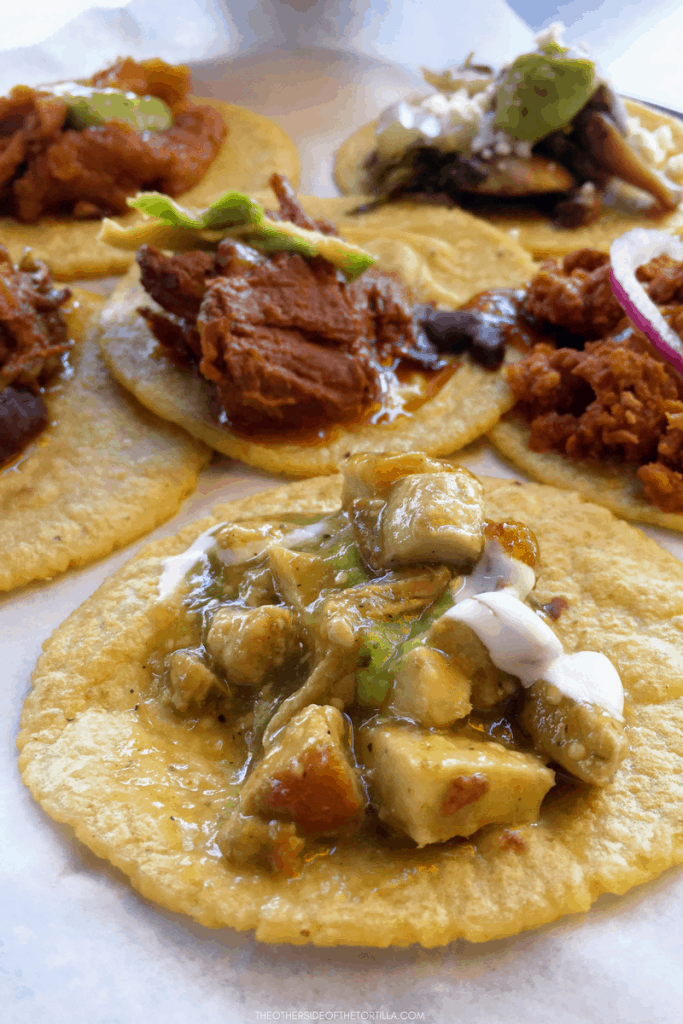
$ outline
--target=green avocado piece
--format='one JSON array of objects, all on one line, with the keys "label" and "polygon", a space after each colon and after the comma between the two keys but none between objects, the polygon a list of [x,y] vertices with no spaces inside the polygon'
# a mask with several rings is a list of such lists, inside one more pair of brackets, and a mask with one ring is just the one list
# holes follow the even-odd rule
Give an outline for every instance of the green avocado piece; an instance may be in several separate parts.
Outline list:
[{"label": "green avocado piece", "polygon": [[158,132],[169,128],[173,123],[173,118],[170,108],[159,98],[148,96],[142,96],[105,89],[82,95],[62,95],[68,105],[68,121],[72,127],[81,130],[91,127],[99,127],[112,120],[122,121],[139,132],[148,131]]},{"label": "green avocado piece", "polygon": [[519,140],[535,143],[552,132],[566,127],[586,104],[598,86],[594,64],[588,59],[541,53],[520,55],[511,65],[497,93],[494,126]]}]

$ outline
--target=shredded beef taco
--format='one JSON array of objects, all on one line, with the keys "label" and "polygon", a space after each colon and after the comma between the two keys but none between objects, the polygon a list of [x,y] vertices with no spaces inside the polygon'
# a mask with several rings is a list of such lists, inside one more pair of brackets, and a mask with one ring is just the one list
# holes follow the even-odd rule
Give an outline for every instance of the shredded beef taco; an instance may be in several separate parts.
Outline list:
[{"label": "shredded beef taco", "polygon": [[233,104],[190,97],[190,69],[154,59],[138,63],[127,57],[88,80],[34,88],[19,85],[0,101],[0,237],[16,261],[28,244],[38,258],[46,260],[57,278],[66,279],[120,273],[129,267],[131,257],[97,241],[102,217],[116,215],[131,224],[136,216],[126,206],[126,198],[145,188],[157,188],[197,206],[209,204],[228,188],[265,187],[270,175],[277,170],[298,182],[299,162],[294,143],[270,120]]},{"label": "shredded beef taco", "polygon": [[47,640],[21,717],[21,776],[47,812],[126,874],[142,894],[209,927],[253,928],[261,941],[294,943],[435,946],[459,937],[487,942],[587,909],[601,892],[621,893],[683,860],[680,824],[683,715],[683,566],[634,528],[577,495],[539,485],[478,478],[451,464],[414,454],[352,457],[340,477],[312,479],[219,507],[212,516],[150,546],[110,579]]},{"label": "shredded beef taco", "polygon": [[[138,267],[123,279],[104,312],[103,357],[117,379],[148,407],[224,453],[274,472],[302,475],[331,472],[354,451],[419,448],[433,454],[447,454],[488,430],[510,405],[500,366],[515,358],[515,348],[506,349],[506,330],[490,330],[485,311],[476,308],[476,294],[495,283],[514,288],[530,278],[534,266],[525,251],[503,235],[456,210],[447,224],[449,239],[417,230],[409,216],[388,230],[378,230],[371,216],[366,222],[344,217],[344,201],[312,199],[301,204],[283,178],[273,177],[281,208],[269,216],[248,196],[231,192],[203,213],[194,216],[160,195],[144,194],[132,202],[152,215],[142,226],[125,231],[106,221],[102,236],[113,244],[137,248]],[[323,215],[339,215],[338,230]],[[469,298],[472,309],[457,309]]]},{"label": "shredded beef taco", "polygon": [[74,565],[82,565],[144,534],[175,513],[182,499],[194,488],[199,471],[208,459],[209,450],[177,428],[153,416],[114,382],[101,359],[97,339],[103,298],[79,289],[56,288],[45,265],[26,254],[19,267],[14,266],[5,248],[0,245],[0,552],[0,591],[9,590],[33,580],[48,578]]},{"label": "shredded beef taco", "polygon": [[676,118],[618,97],[591,60],[562,46],[554,27],[537,38],[538,50],[522,55],[498,72],[467,60],[460,68],[438,75],[424,72],[433,94],[393,104],[374,122],[361,128],[343,144],[336,157],[335,177],[341,192],[369,197],[358,209],[379,208],[391,219],[394,201],[458,205],[511,232],[537,257],[560,256],[581,247],[607,248],[613,239],[640,224],[674,232],[683,228],[680,185],[683,180],[683,125]]},{"label": "shredded beef taco", "polygon": [[[593,250],[583,250],[567,255],[560,265],[548,260],[529,284],[520,302],[520,316],[535,328],[532,343],[523,358],[505,371],[516,404],[514,410],[491,430],[491,438],[502,453],[537,480],[576,491],[630,519],[683,531],[683,376],[675,363],[676,349],[683,350],[683,248],[679,242],[657,232],[631,233],[613,245],[613,256]],[[642,255],[633,256],[632,298],[615,296],[615,249],[642,244]],[[646,335],[658,321],[662,332],[672,339],[660,352]],[[666,253],[672,247],[678,250],[677,259]],[[637,310],[649,311],[647,320]],[[634,319],[627,318],[624,304]]]}]

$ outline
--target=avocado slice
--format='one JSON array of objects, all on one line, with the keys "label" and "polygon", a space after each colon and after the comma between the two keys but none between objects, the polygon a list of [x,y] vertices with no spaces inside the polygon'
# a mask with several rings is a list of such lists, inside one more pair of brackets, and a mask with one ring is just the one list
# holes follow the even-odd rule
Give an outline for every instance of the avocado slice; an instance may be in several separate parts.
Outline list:
[{"label": "avocado slice", "polygon": [[127,200],[128,205],[147,215],[149,219],[126,230],[113,220],[105,219],[98,239],[120,249],[136,249],[145,242],[163,248],[179,251],[191,249],[215,249],[222,238],[232,237],[265,253],[281,251],[296,253],[307,258],[321,255],[344,273],[348,281],[352,281],[375,263],[374,257],[362,249],[339,238],[303,228],[286,221],[274,221],[266,216],[262,207],[245,194],[229,190],[204,211],[192,213],[180,206],[167,196],[157,192],[141,193]]},{"label": "avocado slice", "polygon": [[511,64],[496,96],[496,112],[494,125],[516,139],[534,144],[552,132],[566,127],[586,104],[599,85],[594,64],[588,59],[568,56],[562,51],[524,54],[519,57]]},{"label": "avocado slice", "polygon": [[160,99],[150,96],[138,96],[132,93],[124,93],[113,89],[80,91],[76,94],[63,93],[62,97],[68,105],[67,121],[69,125],[77,130],[82,130],[92,127],[100,127],[113,120],[126,123],[138,132],[148,131],[159,132],[169,128],[173,123],[173,116],[169,107]]}]

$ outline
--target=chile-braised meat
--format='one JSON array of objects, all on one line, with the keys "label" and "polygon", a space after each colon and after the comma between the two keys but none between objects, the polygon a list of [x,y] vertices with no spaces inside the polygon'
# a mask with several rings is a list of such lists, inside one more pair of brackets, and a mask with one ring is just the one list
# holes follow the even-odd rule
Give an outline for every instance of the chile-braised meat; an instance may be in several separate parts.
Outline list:
[{"label": "chile-braised meat", "polygon": [[[232,424],[251,430],[273,426],[308,426],[357,418],[379,396],[382,370],[402,361],[428,369],[437,369],[445,363],[417,326],[409,298],[398,278],[372,268],[351,284],[324,258],[307,259],[283,251],[268,258],[241,244],[225,238],[215,254],[196,252],[166,256],[147,245],[137,252],[143,286],[164,311],[146,308],[139,311],[167,353],[180,362],[198,364],[201,374],[214,383],[224,410]],[[309,219],[285,180],[275,175],[271,182],[281,204],[278,215],[311,230],[333,231],[333,226]]]},{"label": "chile-braised meat", "polygon": [[5,247],[0,244],[0,465],[15,455],[47,425],[47,411],[40,393],[41,388],[58,367],[60,356],[69,348],[66,323],[60,307],[69,297],[69,290],[53,288],[50,275],[45,265],[26,256],[19,267],[15,267]]},{"label": "chile-braised meat", "polygon": [[0,212],[30,223],[49,213],[70,214],[80,219],[127,212],[126,198],[143,189],[157,189],[175,197],[202,179],[225,137],[226,127],[218,112],[209,106],[196,106],[188,101],[189,73],[185,67],[173,67],[157,59],[138,63],[127,58],[91,78],[93,87],[110,87],[160,98],[172,108],[173,124],[164,131],[139,133],[125,123],[113,121],[102,126],[75,130],[69,127],[67,102],[45,90],[17,86],[0,99]]}]

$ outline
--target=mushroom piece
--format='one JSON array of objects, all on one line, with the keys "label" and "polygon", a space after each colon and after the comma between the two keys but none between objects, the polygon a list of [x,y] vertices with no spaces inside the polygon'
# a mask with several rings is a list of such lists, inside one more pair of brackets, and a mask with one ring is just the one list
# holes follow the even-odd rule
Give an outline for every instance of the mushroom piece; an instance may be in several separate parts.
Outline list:
[{"label": "mushroom piece", "polygon": [[662,209],[667,210],[676,209],[681,197],[681,191],[658,172],[645,164],[636,152],[622,136],[609,117],[600,111],[593,111],[587,119],[584,130],[590,145],[593,157],[608,173],[652,195]]},{"label": "mushroom piece", "polygon": [[481,164],[481,168],[486,172],[486,177],[477,184],[468,185],[466,181],[459,182],[459,189],[464,192],[503,197],[520,197],[535,194],[566,192],[573,189],[577,183],[570,171],[553,159],[539,155],[524,158],[512,155]]}]

